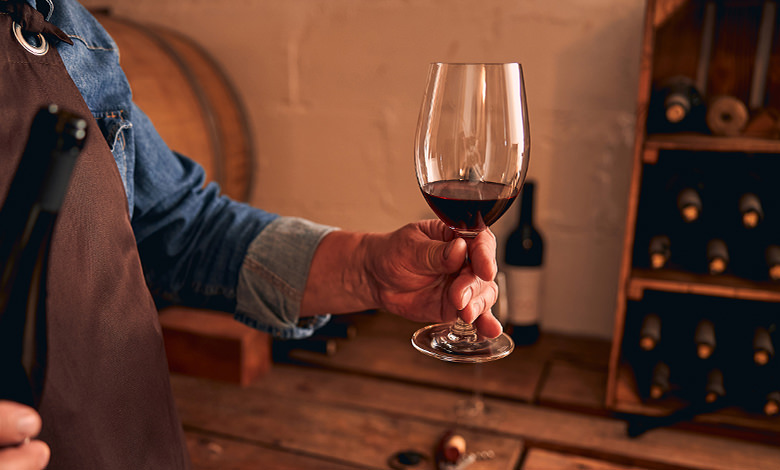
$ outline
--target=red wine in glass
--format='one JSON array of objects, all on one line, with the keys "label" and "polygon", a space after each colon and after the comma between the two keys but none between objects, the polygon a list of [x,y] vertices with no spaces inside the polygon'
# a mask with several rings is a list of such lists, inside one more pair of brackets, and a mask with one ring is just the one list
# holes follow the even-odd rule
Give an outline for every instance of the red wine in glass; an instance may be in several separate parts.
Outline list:
[{"label": "red wine in glass", "polygon": [[445,180],[425,184],[421,188],[424,198],[438,217],[451,228],[460,233],[478,233],[484,230],[504,214],[516,197],[518,193],[517,189],[505,184],[481,181],[457,180]]}]

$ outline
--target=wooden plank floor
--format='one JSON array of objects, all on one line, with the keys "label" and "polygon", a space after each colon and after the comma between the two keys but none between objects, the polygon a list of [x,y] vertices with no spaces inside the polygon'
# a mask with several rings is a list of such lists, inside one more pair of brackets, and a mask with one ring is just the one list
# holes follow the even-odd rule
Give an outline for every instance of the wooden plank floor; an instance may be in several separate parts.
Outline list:
[{"label": "wooden plank floor", "polygon": [[[625,435],[626,424],[603,409],[609,345],[602,341],[546,335],[535,346],[519,348],[507,359],[479,366],[444,363],[420,354],[411,347],[410,335],[419,325],[383,313],[354,316],[357,337],[338,341],[338,351],[331,356],[295,349],[272,366],[271,372],[247,387],[175,375],[172,382],[195,469],[388,469],[391,456],[400,451],[413,450],[424,456],[421,464],[401,468],[434,469],[434,448],[442,433],[454,429],[465,437],[469,451],[492,450],[496,458],[473,463],[468,469],[549,470],[708,469],[780,469],[780,447],[681,429],[657,429],[633,440]],[[476,377],[480,377],[486,408],[484,415],[471,419],[457,416],[457,405],[473,397]]]}]

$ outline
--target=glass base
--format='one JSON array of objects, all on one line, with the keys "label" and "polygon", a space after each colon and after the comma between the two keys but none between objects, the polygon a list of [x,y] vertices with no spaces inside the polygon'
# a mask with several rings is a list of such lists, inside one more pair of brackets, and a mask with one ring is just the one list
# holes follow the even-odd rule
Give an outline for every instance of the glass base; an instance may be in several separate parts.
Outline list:
[{"label": "glass base", "polygon": [[514,348],[514,342],[509,336],[503,333],[495,338],[489,338],[479,337],[473,327],[461,321],[454,323],[433,324],[420,329],[412,336],[412,344],[418,351],[443,361],[465,363],[476,363],[493,361],[505,357],[511,353]]}]

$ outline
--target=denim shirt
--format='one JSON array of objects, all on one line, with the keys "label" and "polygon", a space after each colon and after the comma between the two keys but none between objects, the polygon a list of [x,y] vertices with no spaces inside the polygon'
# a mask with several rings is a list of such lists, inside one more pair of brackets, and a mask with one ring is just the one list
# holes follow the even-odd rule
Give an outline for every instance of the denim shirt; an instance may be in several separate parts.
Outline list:
[{"label": "denim shirt", "polygon": [[[94,17],[75,0],[37,0],[37,7],[47,19],[66,33],[75,44],[58,43],[57,48],[67,69],[96,120],[114,157],[127,197],[129,214],[148,286],[160,305],[171,303],[232,312],[237,320],[280,338],[298,338],[307,336],[329,319],[327,315],[299,321],[299,310],[312,256],[319,242],[332,228],[295,218],[281,217],[222,196],[216,183],[205,184],[205,172],[198,164],[168,148],[147,116],[133,103],[130,86],[119,64],[119,51],[114,41]],[[35,6],[36,0],[26,0]]]}]

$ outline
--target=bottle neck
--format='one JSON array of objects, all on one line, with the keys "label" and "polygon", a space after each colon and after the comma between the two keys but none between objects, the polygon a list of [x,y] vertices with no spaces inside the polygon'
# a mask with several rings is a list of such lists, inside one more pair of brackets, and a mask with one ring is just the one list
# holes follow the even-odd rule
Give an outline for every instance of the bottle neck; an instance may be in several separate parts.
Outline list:
[{"label": "bottle neck", "polygon": [[519,225],[533,225],[533,218],[534,184],[526,182],[522,189],[520,197],[521,197],[521,208]]}]

